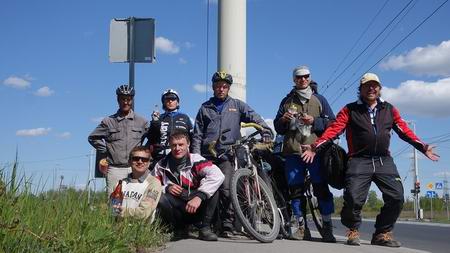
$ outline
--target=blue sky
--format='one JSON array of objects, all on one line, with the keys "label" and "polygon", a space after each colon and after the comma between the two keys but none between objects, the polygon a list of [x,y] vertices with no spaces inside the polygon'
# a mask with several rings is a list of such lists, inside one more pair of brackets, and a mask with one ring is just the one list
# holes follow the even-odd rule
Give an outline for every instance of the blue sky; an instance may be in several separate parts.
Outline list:
[{"label": "blue sky", "polygon": [[[66,184],[85,185],[88,172],[88,156],[91,149],[86,137],[96,126],[101,118],[115,112],[117,107],[114,91],[116,87],[128,81],[128,64],[108,63],[110,19],[130,16],[155,18],[157,43],[155,64],[136,64],[136,112],[149,119],[155,104],[160,104],[160,94],[164,89],[173,88],[180,92],[182,110],[194,118],[201,103],[212,94],[204,92],[206,82],[209,88],[210,77],[217,67],[217,1],[210,1],[209,46],[206,45],[206,17],[208,4],[206,0],[142,1],[29,1],[18,0],[4,2],[0,11],[3,20],[0,24],[1,37],[0,44],[0,105],[4,110],[4,118],[0,127],[0,168],[9,168],[18,145],[22,173],[44,181],[48,178],[47,187],[52,187],[54,174],[63,176]],[[336,114],[343,105],[356,99],[356,79],[381,58],[444,1],[413,1],[393,24],[399,23],[388,28],[346,71],[341,72],[376,37],[410,0],[388,1],[384,7],[385,1],[302,1],[248,0],[247,5],[247,102],[267,120],[274,119],[280,100],[287,94],[292,84],[292,69],[299,65],[308,65],[312,72],[312,78],[319,83],[319,92],[342,72],[343,73],[324,93],[330,103],[347,87],[346,91],[331,105]],[[415,121],[418,135],[425,139],[450,133],[450,34],[447,29],[450,25],[450,4],[446,4],[388,56],[371,70],[380,76],[383,86],[383,97],[398,106],[404,118]],[[441,162],[433,163],[424,159],[419,159],[420,175],[423,186],[430,182],[442,181],[442,172],[450,173],[449,162],[450,141],[447,134],[446,142],[439,143],[437,151],[441,156]],[[409,149],[395,157],[401,176],[405,179],[405,191],[408,196],[411,184]],[[336,68],[375,16],[373,23],[361,38],[340,68]],[[394,135],[391,150],[395,154],[406,146]],[[206,51],[208,47],[209,52],[208,67],[206,72]]]}]

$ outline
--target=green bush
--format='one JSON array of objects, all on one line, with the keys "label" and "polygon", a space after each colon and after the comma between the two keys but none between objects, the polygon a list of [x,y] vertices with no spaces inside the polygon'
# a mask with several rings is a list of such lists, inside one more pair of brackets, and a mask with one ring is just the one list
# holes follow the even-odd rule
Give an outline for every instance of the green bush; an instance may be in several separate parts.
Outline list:
[{"label": "green bush", "polygon": [[0,251],[9,252],[131,252],[136,251],[143,252],[153,250],[164,245],[168,235],[161,233],[162,229],[158,221],[151,224],[146,221],[130,219],[118,221],[112,215],[106,203],[106,193],[95,193],[93,203],[87,204],[87,192],[70,189],[59,191],[50,191],[37,194],[33,194],[26,187],[21,191],[9,191],[4,179],[0,173]]}]

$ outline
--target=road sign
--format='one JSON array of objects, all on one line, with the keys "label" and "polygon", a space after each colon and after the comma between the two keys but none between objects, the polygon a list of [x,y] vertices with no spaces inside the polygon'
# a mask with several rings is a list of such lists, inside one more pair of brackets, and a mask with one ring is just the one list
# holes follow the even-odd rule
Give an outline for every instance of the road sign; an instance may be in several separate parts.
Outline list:
[{"label": "road sign", "polygon": [[[110,62],[121,62],[152,63],[155,58],[155,20],[151,18],[133,18],[133,23],[131,24],[130,19],[113,19],[110,23],[110,43],[109,58]],[[132,28],[133,32],[130,32]]]},{"label": "road sign", "polygon": [[427,191],[426,193],[426,197],[429,198],[436,198],[437,197],[437,193],[434,191]]},{"label": "road sign", "polygon": [[436,182],[435,184],[435,188],[436,190],[440,190],[443,189],[443,183],[439,182]]},{"label": "road sign", "polygon": [[433,183],[428,183],[427,186],[428,189],[432,190],[434,185]]}]

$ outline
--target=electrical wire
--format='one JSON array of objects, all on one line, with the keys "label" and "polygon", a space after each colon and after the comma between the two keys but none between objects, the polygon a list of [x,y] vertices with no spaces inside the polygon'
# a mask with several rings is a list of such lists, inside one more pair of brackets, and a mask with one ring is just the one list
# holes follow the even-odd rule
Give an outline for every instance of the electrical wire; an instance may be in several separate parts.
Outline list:
[{"label": "electrical wire", "polygon": [[210,0],[207,0],[207,4],[206,31],[206,57],[205,76],[205,100],[209,99],[208,98],[208,74],[209,56],[209,28],[210,4]]},{"label": "electrical wire", "polygon": [[[388,32],[384,37],[375,47],[362,63],[359,66],[347,80],[344,84],[343,87],[347,87],[347,86],[355,76],[366,63],[386,40],[394,30],[403,20],[409,13],[414,7],[417,3],[417,1],[415,1],[406,11],[394,25],[390,27],[390,29]],[[330,100],[334,99],[340,93],[334,93],[332,97],[330,97]]]},{"label": "electrical wire", "polygon": [[[367,72],[371,70],[371,69],[377,65],[387,56],[409,37],[429,19],[440,9],[449,1],[447,0],[446,0],[439,6],[421,22],[404,37],[381,58],[369,68],[364,72]],[[338,97],[336,97],[331,104],[332,105],[341,97],[343,93],[355,84],[359,79],[358,77],[350,86],[349,86],[343,89],[341,93],[339,93]]]},{"label": "electrical wire", "polygon": [[381,12],[385,7],[389,1],[390,0],[386,0],[385,2],[372,19],[356,41],[350,49],[345,56],[340,62],[338,65],[330,75],[324,85],[325,87],[322,93],[323,94],[325,94],[330,85],[328,85],[329,82],[333,76],[342,65],[354,49],[359,42],[369,29],[372,25]]},{"label": "electrical wire", "polygon": [[401,11],[397,13],[393,19],[383,28],[381,32],[379,32],[371,42],[365,47],[363,51],[358,54],[340,73],[328,86],[329,87],[337,81],[353,64],[360,58],[375,41],[384,33],[387,29],[407,8],[414,0],[410,0],[402,9]]}]

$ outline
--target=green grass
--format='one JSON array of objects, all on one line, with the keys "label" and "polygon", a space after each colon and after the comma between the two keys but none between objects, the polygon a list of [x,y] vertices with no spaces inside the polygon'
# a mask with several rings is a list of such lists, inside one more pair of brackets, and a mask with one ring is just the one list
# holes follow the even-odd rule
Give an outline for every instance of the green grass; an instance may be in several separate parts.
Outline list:
[{"label": "green grass", "polygon": [[157,221],[150,225],[147,221],[130,219],[117,221],[112,215],[106,203],[106,193],[94,193],[93,203],[87,205],[87,191],[77,191],[73,189],[43,192],[39,194],[32,194],[25,186],[19,193],[20,181],[16,186],[16,190],[10,190],[11,183],[6,184],[0,172],[0,251],[9,252],[145,252],[152,251],[164,245],[168,238]]}]

